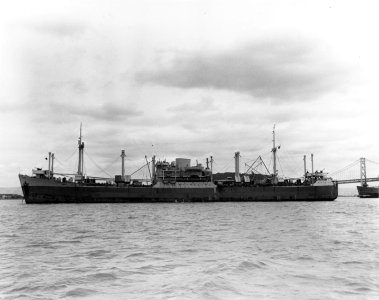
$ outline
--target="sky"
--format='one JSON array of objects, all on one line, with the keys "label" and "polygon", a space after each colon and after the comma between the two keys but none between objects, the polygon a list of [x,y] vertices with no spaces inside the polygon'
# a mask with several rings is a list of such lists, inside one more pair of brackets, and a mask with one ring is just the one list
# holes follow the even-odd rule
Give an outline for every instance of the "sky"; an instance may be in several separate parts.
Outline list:
[{"label": "sky", "polygon": [[315,168],[332,173],[363,157],[379,163],[378,116],[379,44],[377,36],[379,25],[377,1],[208,1],[163,0],[159,1],[100,1],[15,1],[0,2],[0,187],[18,186],[18,173],[29,174],[34,167],[47,168],[46,156],[49,151],[55,152],[55,171],[68,173],[77,171],[77,142],[81,122],[85,147],[85,170],[88,175],[101,176],[120,174],[121,166],[120,151],[126,149],[126,171],[130,174],[145,163],[145,156],[171,161],[178,157],[186,157],[204,164],[207,157],[214,156],[214,172],[234,171],[234,152],[240,151],[242,172],[260,155],[271,166],[272,131],[275,123],[277,144],[281,146],[279,153],[279,175],[300,176],[303,171],[303,155],[307,155],[308,169],[310,164],[310,154],[314,153]]}]

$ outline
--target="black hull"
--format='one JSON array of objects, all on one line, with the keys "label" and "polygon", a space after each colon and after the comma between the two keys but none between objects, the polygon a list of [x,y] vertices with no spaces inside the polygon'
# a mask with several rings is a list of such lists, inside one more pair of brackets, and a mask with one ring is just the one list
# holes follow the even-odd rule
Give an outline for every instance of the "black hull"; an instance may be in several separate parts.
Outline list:
[{"label": "black hull", "polygon": [[367,187],[361,186],[357,186],[358,194],[359,197],[362,198],[379,198],[379,187],[371,187],[365,186]]},{"label": "black hull", "polygon": [[220,201],[224,202],[229,201],[331,201],[336,199],[338,195],[338,185],[324,186],[232,186],[178,187],[172,186],[164,187],[142,186],[138,187],[132,186],[119,187],[115,186],[89,186],[72,183],[65,184],[56,182],[47,179],[37,180],[27,176],[20,176],[20,179],[26,204],[37,203],[41,204],[50,203],[139,203],[146,202],[150,203],[161,202],[213,202]]},{"label": "black hull", "polygon": [[336,184],[331,186],[242,186],[220,187],[217,190],[218,200],[225,201],[334,201],[338,196],[338,185]]}]

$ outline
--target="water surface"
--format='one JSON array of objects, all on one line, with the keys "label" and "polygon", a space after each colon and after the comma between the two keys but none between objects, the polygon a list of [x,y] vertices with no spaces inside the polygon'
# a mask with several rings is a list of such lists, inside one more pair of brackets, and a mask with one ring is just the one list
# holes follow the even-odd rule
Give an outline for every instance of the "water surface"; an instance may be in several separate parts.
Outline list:
[{"label": "water surface", "polygon": [[84,204],[26,205],[20,200],[0,201],[0,298],[6,299],[245,299],[379,299],[379,199],[365,199],[342,197],[333,202],[265,202],[149,204]]}]

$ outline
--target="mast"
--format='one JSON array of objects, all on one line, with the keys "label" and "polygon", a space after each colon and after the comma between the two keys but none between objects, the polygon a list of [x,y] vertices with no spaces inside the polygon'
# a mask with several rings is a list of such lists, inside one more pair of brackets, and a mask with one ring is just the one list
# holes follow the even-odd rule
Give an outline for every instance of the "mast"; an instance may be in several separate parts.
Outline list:
[{"label": "mast", "polygon": [[304,166],[304,178],[305,180],[307,176],[306,163],[306,155],[303,156]]},{"label": "mast", "polygon": [[213,156],[210,157],[211,171],[211,182],[213,182]]},{"label": "mast", "polygon": [[241,181],[239,171],[240,164],[239,162],[240,152],[235,152],[235,180],[236,182],[240,182]]},{"label": "mast", "polygon": [[152,160],[152,173],[151,182],[154,183],[156,179],[156,162],[155,158],[156,159],[155,155],[153,155]]},{"label": "mast", "polygon": [[275,125],[274,123],[273,130],[273,146],[272,150],[273,154],[273,175],[275,179],[277,175],[276,162],[276,152],[278,148],[276,147],[275,140]]},{"label": "mast", "polygon": [[80,135],[78,140],[79,156],[78,166],[78,170],[77,174],[79,175],[83,175],[83,171],[84,161],[83,157],[84,147],[84,142],[82,142],[82,122],[80,125]]},{"label": "mast", "polygon": [[48,177],[50,180],[51,175],[50,177],[51,171],[51,152],[49,152],[48,167]]}]

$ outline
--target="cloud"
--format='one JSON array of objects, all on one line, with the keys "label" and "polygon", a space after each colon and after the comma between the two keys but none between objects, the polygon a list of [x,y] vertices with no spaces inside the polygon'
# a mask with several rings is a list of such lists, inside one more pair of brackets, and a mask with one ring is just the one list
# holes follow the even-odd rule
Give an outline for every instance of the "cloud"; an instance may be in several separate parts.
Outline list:
[{"label": "cloud", "polygon": [[71,20],[67,21],[50,21],[46,20],[42,23],[37,23],[27,26],[38,32],[51,35],[57,37],[71,37],[80,35],[84,33],[87,28],[83,23]]},{"label": "cloud", "polygon": [[153,69],[140,71],[136,75],[136,81],[143,84],[151,83],[164,86],[186,89],[197,88],[202,88],[226,90],[240,93],[244,93],[256,98],[269,98],[275,100],[307,100],[324,94],[341,87],[347,75],[346,69],[322,53],[319,47],[314,43],[307,40],[295,39],[275,39],[265,41],[255,42],[244,46],[221,52],[208,52],[186,53],[176,52],[170,60],[163,65],[158,65]]},{"label": "cloud", "polygon": [[135,104],[126,101],[110,102],[100,102],[98,101],[93,103],[68,100],[51,100],[44,98],[35,99],[30,99],[24,104],[15,105],[11,110],[16,111],[25,112],[35,124],[48,124],[52,122],[59,122],[86,121],[91,121],[111,123],[118,122],[132,118],[136,118],[144,115],[143,111],[138,109]]},{"label": "cloud", "polygon": [[98,121],[102,121],[115,122],[125,118],[142,116],[144,112],[137,109],[132,106],[127,106],[114,103],[108,103],[88,105],[77,105],[70,103],[62,103],[52,102],[48,104],[48,110],[57,112],[55,114],[63,115],[78,116],[84,118],[89,117]]},{"label": "cloud", "polygon": [[187,103],[169,107],[166,111],[171,112],[177,113],[184,112],[188,113],[189,112],[194,112],[209,111],[213,109],[216,109],[216,105],[214,104],[214,100],[210,97],[203,97],[200,101],[193,103]]},{"label": "cloud", "polygon": [[47,83],[47,88],[55,91],[58,89],[65,89],[70,90],[76,93],[77,94],[83,94],[87,92],[88,92],[89,88],[88,87],[84,81],[79,79],[69,79],[71,80],[61,81],[55,81],[48,84]]}]

